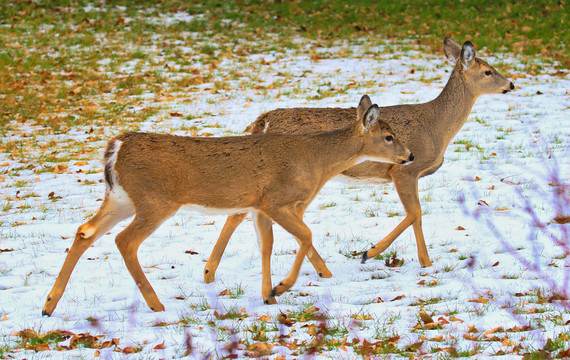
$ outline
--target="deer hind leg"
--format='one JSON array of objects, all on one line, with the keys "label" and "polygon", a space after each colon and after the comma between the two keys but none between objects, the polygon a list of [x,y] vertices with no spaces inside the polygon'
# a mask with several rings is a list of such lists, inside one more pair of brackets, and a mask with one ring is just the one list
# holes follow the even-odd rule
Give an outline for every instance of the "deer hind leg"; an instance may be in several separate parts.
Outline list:
[{"label": "deer hind leg", "polygon": [[255,212],[253,216],[261,248],[262,262],[262,297],[265,304],[276,304],[276,300],[271,295],[272,290],[271,273],[271,258],[274,240],[272,228],[272,220],[261,213]]},{"label": "deer hind leg", "polygon": [[291,270],[285,279],[281,282],[272,290],[271,297],[279,296],[292,287],[297,280],[304,257],[307,255],[312,246],[312,234],[310,230],[302,220],[304,209],[301,210],[290,207],[292,208],[279,209],[272,213],[271,216],[276,222],[295,237],[300,245]]},{"label": "deer hind leg", "polygon": [[427,267],[432,265],[427,250],[421,226],[421,206],[419,199],[417,184],[417,177],[413,181],[407,180],[401,180],[396,177],[394,181],[398,194],[406,212],[406,216],[402,222],[389,234],[369,250],[364,253],[361,261],[364,262],[368,259],[376,256],[386,250],[405,229],[412,225],[416,239],[419,260],[422,267]]},{"label": "deer hind leg", "polygon": [[[242,214],[231,215],[227,218],[226,222],[204,269],[204,283],[212,283],[215,279],[215,275],[223,254],[231,236],[237,227],[245,218],[246,214]],[[312,245],[307,256],[313,266],[320,277],[327,278],[332,277],[332,273],[327,267],[324,261],[315,248]]]},{"label": "deer hind leg", "polygon": [[245,219],[247,213],[229,215],[226,222],[204,269],[204,283],[212,283],[215,279],[215,274],[230,238],[239,224]]},{"label": "deer hind leg", "polygon": [[150,284],[143,271],[139,262],[137,254],[140,244],[149,236],[167,219],[178,210],[165,206],[161,209],[153,208],[149,208],[149,213],[144,213],[138,212],[133,220],[116,238],[116,244],[125,262],[126,266],[143,296],[150,309],[154,311],[164,311],[164,306],[159,300],[154,290]]},{"label": "deer hind leg", "polygon": [[79,227],[76,233],[74,241],[67,255],[61,270],[51,291],[48,296],[42,312],[43,315],[51,316],[63,294],[72,272],[78,261],[85,251],[102,235],[119,222],[133,215],[134,209],[131,203],[123,201],[118,201],[107,195],[98,212],[88,221]]}]

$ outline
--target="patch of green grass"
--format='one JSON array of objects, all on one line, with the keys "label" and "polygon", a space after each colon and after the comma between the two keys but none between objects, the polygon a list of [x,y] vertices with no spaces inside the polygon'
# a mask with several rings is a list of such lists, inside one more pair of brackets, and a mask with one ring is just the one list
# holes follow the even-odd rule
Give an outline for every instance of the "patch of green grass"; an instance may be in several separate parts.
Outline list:
[{"label": "patch of green grass", "polygon": [[337,206],[337,203],[333,201],[334,202],[324,203],[320,205],[319,204],[319,208],[320,210],[324,210],[324,209]]}]

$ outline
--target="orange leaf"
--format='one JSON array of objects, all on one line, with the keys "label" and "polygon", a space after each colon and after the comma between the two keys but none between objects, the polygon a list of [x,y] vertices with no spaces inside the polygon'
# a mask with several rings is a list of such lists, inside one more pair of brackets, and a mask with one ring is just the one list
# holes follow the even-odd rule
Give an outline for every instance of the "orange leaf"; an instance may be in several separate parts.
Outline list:
[{"label": "orange leaf", "polygon": [[48,344],[37,344],[39,345],[35,345],[35,347],[33,349],[37,352],[42,351],[46,351],[51,350]]},{"label": "orange leaf", "polygon": [[121,352],[124,354],[131,354],[135,353],[135,349],[131,346],[127,346],[129,347],[125,347]]},{"label": "orange leaf", "polygon": [[165,349],[165,342],[163,341],[164,342],[153,347],[153,350],[160,350]]},{"label": "orange leaf", "polygon": [[400,300],[406,297],[404,296],[406,295],[400,295],[391,300],[389,301],[395,301]]},{"label": "orange leaf", "polygon": [[459,226],[454,229],[456,230],[465,230],[465,228],[461,226]]},{"label": "orange leaf", "polygon": [[485,332],[484,331],[484,336],[489,336],[487,335],[493,334],[497,332],[504,332],[503,327],[496,327],[496,328],[489,330]]},{"label": "orange leaf", "polygon": [[420,311],[419,313],[421,320],[425,323],[423,324],[434,323],[434,321],[432,317],[425,312],[424,311]]},{"label": "orange leaf", "polygon": [[476,303],[480,303],[485,304],[489,302],[489,299],[483,298],[481,297],[477,299],[468,300],[468,302]]},{"label": "orange leaf", "polygon": [[438,323],[442,325],[449,324],[450,322],[445,319],[446,318],[440,317],[438,319]]}]

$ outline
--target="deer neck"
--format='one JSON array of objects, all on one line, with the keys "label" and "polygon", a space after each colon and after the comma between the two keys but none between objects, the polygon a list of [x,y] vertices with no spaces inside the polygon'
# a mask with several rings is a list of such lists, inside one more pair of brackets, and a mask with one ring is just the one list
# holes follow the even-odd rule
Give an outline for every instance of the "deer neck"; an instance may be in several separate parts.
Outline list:
[{"label": "deer neck", "polygon": [[456,67],[453,71],[445,87],[438,97],[431,102],[434,110],[432,120],[435,124],[431,124],[443,135],[446,144],[448,144],[459,131],[465,123],[470,112],[478,96],[473,93],[466,83],[459,69]]},{"label": "deer neck", "polygon": [[317,161],[322,169],[323,178],[324,182],[345,170],[356,164],[359,158],[363,156],[361,153],[364,144],[362,136],[359,135],[361,124],[344,129],[317,135],[314,136],[314,143],[316,147],[315,151]]}]

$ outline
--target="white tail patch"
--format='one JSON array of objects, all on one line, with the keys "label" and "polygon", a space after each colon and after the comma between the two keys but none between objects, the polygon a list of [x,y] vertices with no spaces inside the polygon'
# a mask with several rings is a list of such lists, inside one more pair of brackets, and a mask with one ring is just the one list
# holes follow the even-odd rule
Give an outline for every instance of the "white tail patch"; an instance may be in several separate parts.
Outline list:
[{"label": "white tail patch", "polygon": [[113,140],[113,142],[105,155],[106,160],[105,167],[105,178],[107,185],[107,192],[113,192],[115,186],[118,186],[118,179],[117,175],[115,171],[115,165],[117,158],[119,150],[123,142],[119,140]]}]

